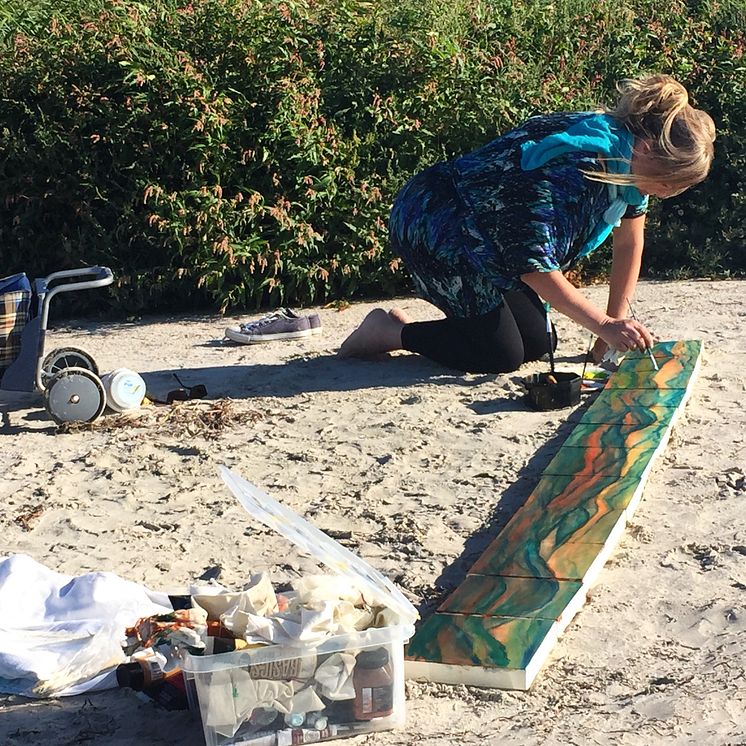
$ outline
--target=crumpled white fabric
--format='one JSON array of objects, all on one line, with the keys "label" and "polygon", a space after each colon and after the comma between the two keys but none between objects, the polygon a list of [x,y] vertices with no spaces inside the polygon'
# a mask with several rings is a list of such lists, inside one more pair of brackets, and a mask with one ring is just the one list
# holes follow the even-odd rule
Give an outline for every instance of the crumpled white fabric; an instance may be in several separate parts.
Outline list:
[{"label": "crumpled white fabric", "polygon": [[334,621],[335,604],[331,602],[321,602],[315,609],[301,608],[298,613],[288,613],[267,617],[242,611],[237,609],[227,616],[223,616],[223,623],[235,634],[239,634],[250,643],[268,642],[277,644],[302,642],[309,643],[317,641],[333,634],[336,627]]},{"label": "crumpled white fabric", "polygon": [[125,660],[121,645],[125,638],[125,629],[142,617],[171,612],[172,607],[166,594],[157,593],[107,572],[93,572],[74,577],[50,570],[26,555],[18,554],[0,560],[0,691],[34,697],[65,696],[95,689],[116,687],[116,678],[107,672]]},{"label": "crumpled white fabric", "polygon": [[347,601],[316,601],[315,603],[290,609],[286,612],[267,617],[235,609],[222,617],[223,624],[235,634],[244,638],[250,643],[270,643],[279,644],[316,643],[330,636],[347,634],[367,628],[374,620],[374,614],[367,608],[359,609]]},{"label": "crumpled white fabric", "polygon": [[356,660],[355,656],[349,653],[334,653],[327,658],[317,669],[314,674],[314,678],[320,688],[321,694],[331,700],[339,700],[354,699],[355,693],[352,676]]},{"label": "crumpled white fabric", "polygon": [[268,573],[259,573],[251,576],[249,581],[240,592],[231,592],[220,586],[202,586],[196,589],[192,596],[192,600],[202,608],[206,610],[210,619],[216,619],[224,617],[223,623],[237,635],[242,636],[239,619],[234,629],[225,622],[232,620],[232,614],[235,610],[261,615],[270,615],[278,612],[278,605],[277,598]]},{"label": "crumpled white fabric", "polygon": [[294,695],[291,704],[291,712],[304,714],[310,712],[315,712],[323,710],[326,705],[316,692],[313,686],[307,686],[299,690],[294,689]]},{"label": "crumpled white fabric", "polygon": [[355,605],[362,605],[364,601],[361,591],[347,577],[343,580],[337,576],[316,574],[304,576],[293,581],[292,585],[300,603],[314,603],[320,599],[329,600],[337,599],[347,601]]},{"label": "crumpled white fabric", "polygon": [[218,734],[229,737],[233,736],[244,721],[249,718],[254,709],[264,707],[271,708],[282,714],[291,712],[293,693],[292,683],[282,681],[274,681],[263,679],[252,679],[248,671],[242,667],[213,671],[204,690],[199,691],[203,719],[206,726],[213,727]]},{"label": "crumpled white fabric", "polygon": [[238,597],[232,596],[233,604],[226,609],[227,600],[224,596],[210,597],[199,596],[196,600],[201,605],[208,604],[211,616],[220,608],[224,609],[220,616],[222,623],[237,636],[251,643],[311,643],[332,635],[348,634],[368,628],[375,622],[376,611],[367,606],[360,591],[352,583],[340,582],[340,578],[323,575],[305,576],[294,581],[292,592],[282,594],[283,605],[279,606],[268,575],[252,576],[252,586]]}]

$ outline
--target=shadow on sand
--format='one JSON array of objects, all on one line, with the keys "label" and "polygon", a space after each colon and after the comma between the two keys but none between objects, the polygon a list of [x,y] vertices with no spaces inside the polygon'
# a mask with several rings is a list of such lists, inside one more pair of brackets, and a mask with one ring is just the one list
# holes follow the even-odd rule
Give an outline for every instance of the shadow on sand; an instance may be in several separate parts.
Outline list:
[{"label": "shadow on sand", "polygon": [[[468,375],[446,369],[419,356],[409,355],[394,356],[379,360],[366,361],[354,359],[341,359],[334,355],[296,357],[278,364],[256,364],[177,369],[176,374],[186,387],[205,385],[210,399],[229,397],[234,399],[257,397],[290,397],[305,393],[344,392],[377,388],[401,388],[422,385],[454,386],[458,389],[470,388],[493,381],[497,378],[494,374]],[[179,385],[171,369],[143,373],[149,392],[159,398]],[[525,405],[515,400],[505,398],[511,409],[524,409]]]}]

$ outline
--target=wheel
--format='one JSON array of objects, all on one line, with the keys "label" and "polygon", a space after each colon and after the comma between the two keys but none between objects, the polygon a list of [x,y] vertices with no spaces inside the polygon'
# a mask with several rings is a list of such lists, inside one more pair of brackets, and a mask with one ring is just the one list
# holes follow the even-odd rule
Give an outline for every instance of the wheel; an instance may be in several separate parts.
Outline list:
[{"label": "wheel", "polygon": [[84,368],[71,367],[66,368],[50,378],[44,393],[46,408],[57,424],[68,422],[92,422],[100,416],[106,406],[106,398],[103,384],[96,374]]},{"label": "wheel", "polygon": [[49,353],[44,359],[42,366],[42,382],[46,388],[50,379],[56,374],[63,370],[74,367],[85,369],[97,375],[99,373],[97,365],[91,356],[84,351],[76,348],[58,348]]}]

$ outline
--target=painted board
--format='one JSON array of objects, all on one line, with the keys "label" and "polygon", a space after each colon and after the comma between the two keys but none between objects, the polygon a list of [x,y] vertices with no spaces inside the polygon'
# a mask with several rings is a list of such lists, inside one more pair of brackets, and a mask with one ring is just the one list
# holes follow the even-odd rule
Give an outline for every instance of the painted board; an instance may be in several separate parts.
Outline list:
[{"label": "painted board", "polygon": [[526,674],[533,668],[532,664],[538,653],[547,654],[542,648],[556,640],[556,622],[540,618],[522,618],[444,613],[436,612],[425,621],[406,648],[406,675],[411,678],[425,677],[430,680],[507,688],[527,689],[533,677]]},{"label": "painted board", "polygon": [[[702,342],[698,340],[684,340],[680,341],[665,341],[657,343],[650,349],[659,367],[670,360],[678,367],[685,369],[692,370],[699,365],[703,348]],[[655,370],[648,354],[640,351],[626,353],[618,369],[623,370],[633,366],[641,371]]]},{"label": "painted board", "polygon": [[582,604],[588,589],[613,550],[640,498],[653,461],[664,450],[673,424],[689,395],[700,365],[701,342],[677,341],[658,344],[652,349],[660,369],[657,377],[648,355],[627,356],[544,471],[539,483],[501,532],[485,550],[462,583],[421,626],[407,647],[406,676],[436,681],[521,689],[527,689],[563,629]]},{"label": "painted board", "polygon": [[577,594],[583,590],[581,582],[563,581],[547,578],[529,578],[474,575],[469,574],[438,608],[439,612],[511,617],[541,618],[556,621],[560,619]]}]

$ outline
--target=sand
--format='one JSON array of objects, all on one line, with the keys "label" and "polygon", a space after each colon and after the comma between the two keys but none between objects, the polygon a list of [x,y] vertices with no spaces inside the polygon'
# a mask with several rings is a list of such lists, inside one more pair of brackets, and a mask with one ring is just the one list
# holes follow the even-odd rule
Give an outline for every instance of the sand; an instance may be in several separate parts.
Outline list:
[{"label": "sand", "polygon": [[[453,587],[523,499],[579,417],[579,411],[530,412],[521,399],[520,377],[545,365],[530,365],[512,375],[462,375],[406,353],[368,362],[336,359],[338,344],[375,304],[360,303],[341,310],[320,308],[324,334],[304,340],[249,346],[221,343],[224,326],[239,319],[214,316],[144,317],[126,323],[62,322],[49,335],[47,347],[77,345],[93,354],[103,372],[122,366],[153,374],[168,389],[171,369],[189,384],[205,383],[211,401],[145,408],[126,420],[107,414],[94,429],[59,434],[39,401],[3,396],[1,434],[4,459],[1,487],[3,553],[26,553],[53,569],[72,574],[104,569],[159,590],[175,590],[204,575],[236,588],[253,572],[268,569],[278,583],[316,567],[245,513],[216,476],[220,463],[232,467],[320,527],[342,537],[348,547],[393,579],[425,614]],[[569,627],[528,693],[407,682],[408,727],[351,742],[376,744],[746,744],[746,458],[743,451],[746,432],[746,283],[740,281],[642,282],[634,310],[662,339],[703,339],[705,364],[664,456],[656,464],[637,513],[583,609]],[[49,702],[0,697],[0,744],[15,746],[202,744],[201,728],[184,713],[166,713],[123,689]],[[558,366],[577,368],[588,343],[588,333],[559,316]],[[409,297],[398,303],[418,319],[438,317],[429,305]],[[587,288],[590,298],[604,303],[606,287]]]}]

